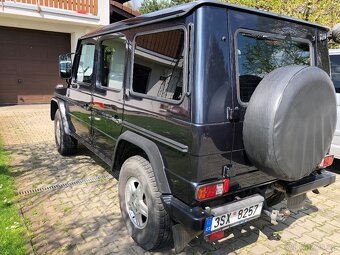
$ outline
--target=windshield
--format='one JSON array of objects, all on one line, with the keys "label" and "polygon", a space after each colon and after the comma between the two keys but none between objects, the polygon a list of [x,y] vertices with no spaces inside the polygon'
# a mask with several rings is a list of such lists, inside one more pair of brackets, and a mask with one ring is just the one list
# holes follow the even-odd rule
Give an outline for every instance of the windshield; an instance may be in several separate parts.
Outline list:
[{"label": "windshield", "polygon": [[338,55],[330,55],[331,67],[331,77],[335,87],[336,92],[339,93],[340,93],[340,54]]},{"label": "windshield", "polygon": [[289,65],[310,65],[310,48],[309,43],[291,40],[293,39],[288,36],[280,38],[276,38],[266,35],[239,32],[237,36],[238,71],[239,93],[240,100],[244,103],[249,102],[251,96],[257,86],[265,75],[277,68]]}]

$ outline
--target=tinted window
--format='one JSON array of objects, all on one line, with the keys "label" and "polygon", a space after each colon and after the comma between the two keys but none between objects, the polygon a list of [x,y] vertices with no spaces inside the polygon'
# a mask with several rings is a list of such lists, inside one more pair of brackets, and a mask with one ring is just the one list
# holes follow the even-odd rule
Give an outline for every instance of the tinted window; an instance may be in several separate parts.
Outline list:
[{"label": "tinted window", "polygon": [[125,40],[122,38],[117,38],[113,39],[104,40],[101,45],[102,55],[102,78],[101,85],[109,88],[116,89],[120,90],[122,88],[124,75],[125,60],[126,48]]},{"label": "tinted window", "polygon": [[330,55],[331,67],[331,77],[335,87],[337,93],[340,93],[340,55]]},{"label": "tinted window", "polygon": [[91,83],[92,82],[94,67],[94,63],[95,45],[91,44],[83,44],[81,50],[79,63],[77,71],[77,76],[76,78],[77,82]]},{"label": "tinted window", "polygon": [[183,92],[183,78],[184,56],[184,31],[180,29],[177,30],[167,31],[137,36],[135,42],[133,81],[133,91],[150,96],[174,100],[180,100]]},{"label": "tinted window", "polygon": [[243,102],[248,102],[255,89],[265,75],[277,68],[288,65],[310,65],[310,53],[309,44],[301,42],[294,41],[290,38],[281,39],[275,38],[270,38],[265,35],[245,33],[242,32],[237,34],[237,44],[238,64],[239,72],[238,76],[240,93],[240,100]]}]

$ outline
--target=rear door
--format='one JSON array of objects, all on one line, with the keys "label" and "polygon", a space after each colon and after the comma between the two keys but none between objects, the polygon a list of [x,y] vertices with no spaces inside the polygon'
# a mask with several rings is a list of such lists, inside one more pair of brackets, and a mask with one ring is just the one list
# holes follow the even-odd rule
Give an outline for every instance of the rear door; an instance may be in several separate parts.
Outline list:
[{"label": "rear door", "polygon": [[74,70],[73,68],[74,74],[71,83],[68,90],[69,104],[69,112],[71,121],[75,129],[76,135],[81,138],[84,142],[88,144],[92,144],[91,125],[91,106],[92,98],[91,94],[92,90],[92,85],[95,79],[95,68],[94,68],[96,53],[95,55],[96,44],[96,40],[89,40],[81,42],[79,46],[75,57]]},{"label": "rear door", "polygon": [[234,108],[238,109],[240,113],[240,121],[235,124],[235,135],[232,156],[232,163],[235,168],[236,179],[239,183],[241,188],[257,185],[275,179],[269,176],[258,170],[248,161],[243,144],[243,135],[242,135],[244,116],[250,99],[256,88],[266,74],[282,66],[291,65],[308,65],[313,64],[313,51],[312,42],[306,38],[313,38],[315,32],[314,28],[275,18],[262,15],[229,10],[228,13],[230,40],[231,38],[231,50],[230,54],[234,64],[233,81],[234,86],[233,95]]},{"label": "rear door", "polygon": [[123,116],[123,87],[127,53],[126,40],[123,36],[117,35],[109,35],[101,38],[97,46],[98,60],[96,84],[93,90],[92,97],[92,115],[93,143],[94,147],[103,155],[106,162],[110,165],[112,158],[114,149],[122,128],[121,124]]}]

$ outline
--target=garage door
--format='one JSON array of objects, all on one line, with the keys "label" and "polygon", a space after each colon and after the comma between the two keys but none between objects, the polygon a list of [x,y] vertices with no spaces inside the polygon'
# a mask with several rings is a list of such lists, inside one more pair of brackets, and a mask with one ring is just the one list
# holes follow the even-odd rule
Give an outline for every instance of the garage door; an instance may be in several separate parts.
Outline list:
[{"label": "garage door", "polygon": [[53,94],[54,89],[57,84],[64,83],[59,77],[58,72],[58,55],[70,52],[70,34],[49,32],[35,30],[21,29],[5,27],[0,27],[0,104],[41,103],[48,102]]}]

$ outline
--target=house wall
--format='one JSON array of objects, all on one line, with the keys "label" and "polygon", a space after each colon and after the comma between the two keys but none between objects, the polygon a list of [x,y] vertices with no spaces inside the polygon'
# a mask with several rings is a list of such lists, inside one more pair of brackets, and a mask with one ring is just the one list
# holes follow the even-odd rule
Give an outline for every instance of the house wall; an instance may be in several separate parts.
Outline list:
[{"label": "house wall", "polygon": [[[58,56],[64,53],[75,52],[78,38],[89,32],[97,29],[110,23],[109,1],[105,0],[98,0],[98,8],[84,8],[84,3],[93,2],[97,0],[85,1],[77,0],[78,5],[72,6],[73,10],[68,10],[64,9],[40,6],[34,4],[20,3],[26,1],[18,0],[14,1],[6,0],[0,0],[0,72],[1,76],[0,83],[0,105],[3,104],[49,103],[56,85],[61,84],[66,85],[64,81],[60,79],[58,69]],[[65,8],[65,1],[34,1],[39,3],[50,4],[59,3],[59,7]],[[95,14],[88,14],[85,12],[90,12]]]},{"label": "house wall", "polygon": [[70,33],[71,35],[71,52],[75,51],[78,38],[83,35],[102,26],[109,24],[110,20],[109,5],[109,1],[98,0],[98,15],[82,14],[72,11],[48,7],[39,6],[32,4],[25,4],[9,1],[0,2],[0,23],[2,26],[33,29],[47,31]]}]

